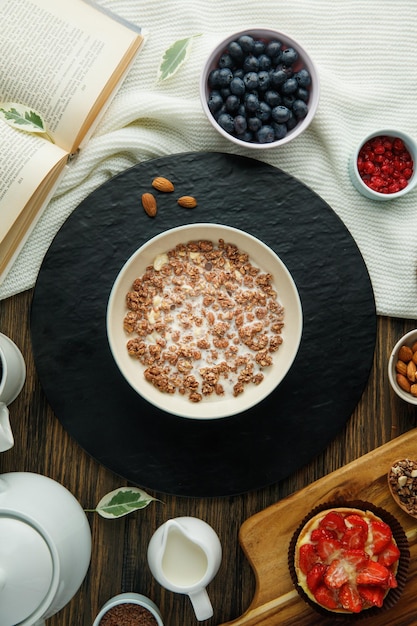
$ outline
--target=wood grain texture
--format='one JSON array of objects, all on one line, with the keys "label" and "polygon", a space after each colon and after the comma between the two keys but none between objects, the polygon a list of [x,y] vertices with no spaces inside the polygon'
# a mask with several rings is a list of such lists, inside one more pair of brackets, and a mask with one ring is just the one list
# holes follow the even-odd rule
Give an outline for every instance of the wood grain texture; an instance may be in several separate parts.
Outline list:
[{"label": "wood grain texture", "polygon": [[[80,590],[69,604],[47,621],[47,626],[90,626],[101,605],[111,596],[124,591],[134,590],[149,596],[160,606],[166,626],[192,626],[198,624],[192,611],[188,598],[163,590],[150,575],[146,560],[147,545],[155,529],[170,517],[192,515],[202,518],[214,527],[222,542],[224,556],[220,570],[208,589],[214,610],[214,617],[203,623],[207,626],[214,626],[238,620],[253,603],[255,597],[263,603],[263,595],[257,595],[254,571],[239,543],[239,530],[247,520],[270,506],[280,505],[280,501],[389,441],[393,433],[400,436],[416,425],[416,409],[400,401],[390,390],[386,370],[390,348],[403,333],[415,327],[415,321],[379,318],[377,343],[373,367],[366,390],[346,427],[321,455],[285,480],[264,489],[237,496],[220,498],[186,498],[154,493],[163,503],[154,503],[144,510],[118,520],[106,520],[93,513],[88,513],[93,539],[91,565]],[[15,471],[34,471],[51,477],[67,487],[85,508],[93,508],[105,493],[127,483],[92,459],[65,431],[49,407],[39,383],[34,365],[28,324],[32,293],[28,291],[0,302],[0,331],[11,337],[21,349],[27,363],[27,380],[21,394],[10,407],[16,446],[0,456],[0,472]],[[368,626],[383,626],[394,623],[398,626],[410,626],[417,612],[417,599],[413,598],[414,585],[410,585],[395,613],[386,621],[367,620]],[[287,604],[288,617],[284,626],[314,626],[324,623],[309,607],[303,607],[301,614],[298,596]],[[256,619],[256,626],[284,625],[281,619],[272,623],[267,610],[272,614],[277,609],[272,605]],[[415,581],[417,569],[417,559],[411,562],[410,575]],[[286,553],[286,545],[279,543],[280,552]],[[74,389],[74,411],[77,411],[77,397]],[[252,459],[243,459],[242,463],[250,463]]]}]

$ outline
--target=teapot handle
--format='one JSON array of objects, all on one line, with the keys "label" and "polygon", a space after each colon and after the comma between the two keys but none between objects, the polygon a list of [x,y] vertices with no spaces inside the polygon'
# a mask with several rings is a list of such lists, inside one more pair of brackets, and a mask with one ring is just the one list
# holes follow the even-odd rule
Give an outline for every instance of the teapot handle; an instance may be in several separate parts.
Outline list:
[{"label": "teapot handle", "polygon": [[5,403],[0,402],[0,452],[3,452],[12,448],[14,444],[14,440],[12,431],[10,425],[9,415],[9,411]]}]

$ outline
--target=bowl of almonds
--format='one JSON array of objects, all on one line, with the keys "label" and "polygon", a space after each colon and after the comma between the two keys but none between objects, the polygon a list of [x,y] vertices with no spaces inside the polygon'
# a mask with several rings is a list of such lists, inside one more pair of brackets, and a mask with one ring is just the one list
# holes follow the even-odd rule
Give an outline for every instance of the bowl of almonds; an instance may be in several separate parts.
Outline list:
[{"label": "bowl of almonds", "polygon": [[255,236],[229,226],[210,223],[196,223],[177,227],[163,232],[146,242],[126,262],[117,276],[109,297],[107,312],[107,335],[111,352],[122,375],[135,391],[158,409],[177,416],[194,419],[218,419],[241,413],[258,404],[276,389],[292,366],[300,344],[303,324],[301,303],[296,285],[287,267],[271,248]]},{"label": "bowl of almonds", "polygon": [[388,365],[388,375],[391,386],[395,393],[402,399],[411,404],[417,405],[417,328],[410,331],[398,340],[391,353]]}]

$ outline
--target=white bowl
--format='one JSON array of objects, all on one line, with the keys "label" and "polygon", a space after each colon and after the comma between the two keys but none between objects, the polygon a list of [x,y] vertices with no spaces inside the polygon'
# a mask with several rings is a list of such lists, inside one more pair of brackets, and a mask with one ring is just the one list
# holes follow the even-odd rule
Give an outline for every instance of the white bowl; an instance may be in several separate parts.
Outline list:
[{"label": "white bowl", "polygon": [[[369,134],[360,141],[353,153],[349,165],[351,180],[356,189],[366,197],[373,200],[384,201],[394,200],[407,194],[413,190],[417,182],[417,143],[412,137],[401,131],[390,129],[383,129]],[[402,139],[412,158],[414,166],[413,173],[406,187],[397,192],[391,193],[382,193],[370,188],[363,180],[359,172],[357,163],[360,150],[365,143],[374,138],[381,136],[387,136],[391,138],[397,138]]]},{"label": "white bowl", "polygon": [[[257,404],[272,392],[283,379],[294,361],[301,340],[302,328],[302,312],[300,300],[296,286],[286,266],[270,248],[258,239],[238,229],[223,225],[207,223],[198,223],[178,227],[159,234],[140,247],[125,263],[115,281],[109,297],[107,313],[107,331],[110,348],[116,363],[128,383],[145,399],[160,409],[168,413],[187,418],[204,419],[220,418],[240,413]],[[283,343],[273,355],[273,364],[264,369],[264,380],[258,385],[253,384],[246,386],[245,391],[236,397],[229,395],[205,398],[196,404],[177,391],[173,394],[163,393],[144,378],[143,372],[145,368],[138,360],[129,356],[126,346],[128,339],[132,337],[124,330],[123,321],[128,310],[126,306],[126,294],[131,291],[134,280],[142,275],[148,265],[152,265],[155,257],[172,249],[179,244],[186,244],[191,241],[210,240],[217,246],[219,239],[235,244],[239,250],[248,254],[251,262],[262,270],[271,273],[274,287],[278,294],[278,300],[285,310],[284,325],[282,332]]]},{"label": "white bowl", "polygon": [[[319,101],[320,87],[318,73],[315,65],[310,56],[298,42],[288,35],[270,28],[261,28],[257,27],[243,30],[230,35],[217,44],[210,54],[204,66],[200,79],[200,97],[203,109],[208,119],[215,129],[224,137],[241,147],[260,149],[274,148],[288,143],[300,135],[309,126],[315,115]],[[303,119],[299,120],[296,126],[287,132],[283,138],[267,143],[243,140],[225,130],[219,125],[209,108],[208,101],[210,89],[207,81],[211,71],[216,68],[220,57],[230,43],[236,40],[243,35],[250,35],[255,39],[264,41],[279,40],[285,48],[294,48],[298,53],[298,59],[294,66],[295,71],[304,68],[310,73],[311,79],[309,90],[308,113]]]},{"label": "white bowl", "polygon": [[103,606],[93,622],[93,626],[99,626],[102,619],[107,612],[114,607],[125,604],[135,604],[143,607],[148,610],[155,619],[158,625],[159,626],[164,626],[161,614],[159,609],[153,601],[141,594],[133,592],[127,592],[125,593],[119,594],[109,599]]},{"label": "white bowl", "polygon": [[399,398],[413,405],[417,405],[417,398],[407,391],[401,388],[396,379],[397,372],[396,371],[396,366],[398,359],[398,355],[401,347],[405,345],[411,348],[412,345],[417,342],[417,329],[414,329],[402,336],[395,345],[391,353],[388,364],[388,377],[392,388]]}]

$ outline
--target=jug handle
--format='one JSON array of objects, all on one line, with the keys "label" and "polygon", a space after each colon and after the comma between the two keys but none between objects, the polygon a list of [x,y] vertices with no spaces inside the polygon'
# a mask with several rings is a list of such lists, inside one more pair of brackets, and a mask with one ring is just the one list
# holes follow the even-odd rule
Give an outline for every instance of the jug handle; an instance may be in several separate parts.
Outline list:
[{"label": "jug handle", "polygon": [[0,452],[6,451],[13,447],[14,443],[14,439],[10,425],[9,415],[9,411],[5,403],[0,402]]},{"label": "jug handle", "polygon": [[188,594],[190,598],[196,617],[198,621],[203,621],[208,619],[213,616],[213,610],[212,605],[205,587],[196,591],[192,592]]}]

